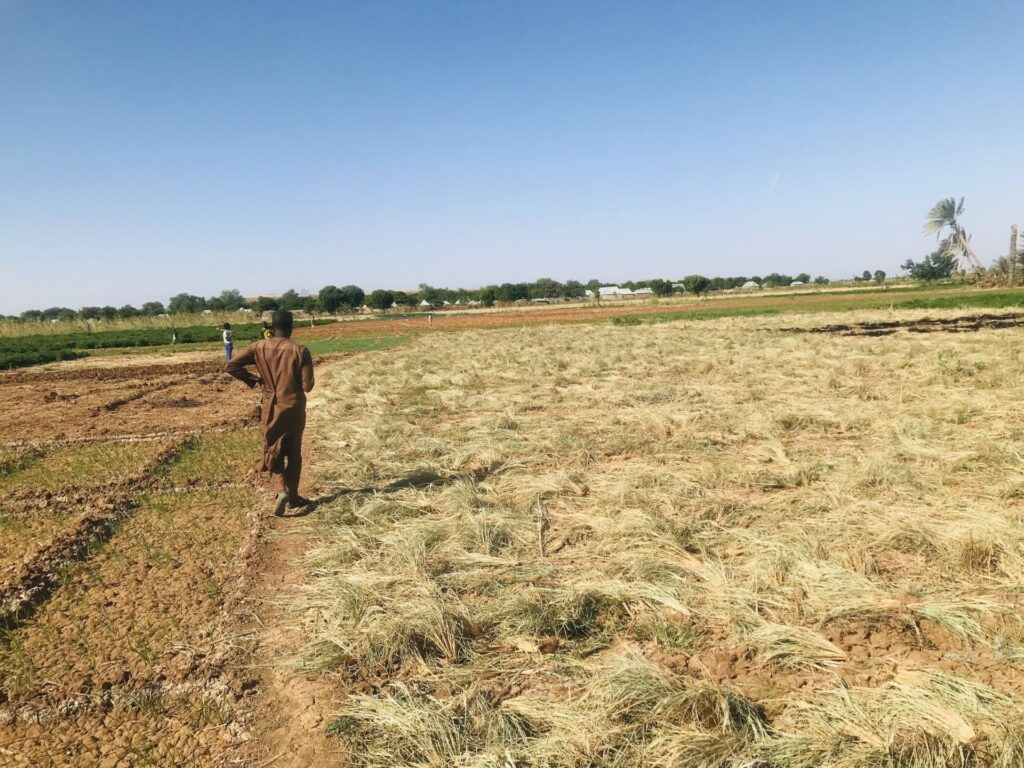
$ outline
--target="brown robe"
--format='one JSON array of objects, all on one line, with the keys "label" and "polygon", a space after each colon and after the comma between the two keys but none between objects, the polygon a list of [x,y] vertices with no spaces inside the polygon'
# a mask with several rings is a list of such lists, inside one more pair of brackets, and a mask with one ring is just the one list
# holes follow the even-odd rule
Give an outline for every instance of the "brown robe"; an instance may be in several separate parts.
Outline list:
[{"label": "brown robe", "polygon": [[[312,357],[306,348],[282,336],[255,341],[228,363],[225,370],[251,387],[260,385],[262,390],[262,403],[261,414],[264,427],[264,450],[260,469],[273,473],[281,489],[297,496],[299,475],[301,468],[301,439],[305,424],[306,394],[314,385]],[[253,364],[258,372],[258,377],[245,368]]]}]

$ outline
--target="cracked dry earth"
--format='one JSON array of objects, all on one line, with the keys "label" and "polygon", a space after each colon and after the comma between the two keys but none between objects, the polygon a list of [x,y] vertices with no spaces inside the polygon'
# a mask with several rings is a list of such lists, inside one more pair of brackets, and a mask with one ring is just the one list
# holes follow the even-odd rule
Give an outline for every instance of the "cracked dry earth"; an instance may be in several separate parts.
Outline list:
[{"label": "cracked dry earth", "polygon": [[292,581],[291,569],[302,548],[303,520],[270,520],[264,513],[271,495],[253,471],[259,443],[255,396],[222,373],[219,362],[150,360],[143,364],[94,367],[64,365],[0,375],[0,766],[129,768],[183,766],[311,765],[323,751],[317,688],[270,663],[295,640],[273,623],[275,589]]}]

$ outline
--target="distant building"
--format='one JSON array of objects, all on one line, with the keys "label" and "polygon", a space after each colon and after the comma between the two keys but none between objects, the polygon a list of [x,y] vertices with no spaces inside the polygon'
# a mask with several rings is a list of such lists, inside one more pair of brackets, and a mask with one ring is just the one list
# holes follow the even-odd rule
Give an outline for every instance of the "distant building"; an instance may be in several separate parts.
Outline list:
[{"label": "distant building", "polygon": [[749,291],[761,289],[761,285],[752,280],[749,280],[741,286],[741,290]]},{"label": "distant building", "polygon": [[[603,298],[625,299],[634,298],[643,298],[655,295],[654,289],[648,288],[630,289],[614,285],[600,287],[598,297]],[[589,298],[594,296],[593,292],[587,290],[586,294]]]}]

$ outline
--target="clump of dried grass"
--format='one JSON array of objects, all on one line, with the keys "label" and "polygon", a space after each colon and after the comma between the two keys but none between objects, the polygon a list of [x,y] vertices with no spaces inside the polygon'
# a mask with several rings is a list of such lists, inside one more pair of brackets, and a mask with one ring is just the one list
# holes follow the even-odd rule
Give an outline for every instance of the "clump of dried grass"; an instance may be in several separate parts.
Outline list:
[{"label": "clump of dried grass", "polygon": [[357,695],[349,698],[342,711],[328,724],[328,732],[343,736],[355,745],[353,764],[383,768],[400,765],[445,766],[515,766],[513,755],[522,753],[527,740],[534,735],[533,725],[527,718],[513,710],[497,706],[486,696],[474,691],[466,691],[443,700],[418,691],[402,683],[393,683],[382,696]]},{"label": "clump of dried grass", "polygon": [[790,670],[813,669],[825,669],[846,659],[846,653],[818,633],[803,627],[787,625],[766,624],[747,635],[747,642],[759,650],[759,661],[767,666]]},{"label": "clump of dried grass", "polygon": [[979,684],[945,674],[909,672],[878,688],[837,688],[796,708],[787,726],[796,732],[780,736],[765,744],[764,756],[784,766],[814,766],[825,764],[841,768],[889,765],[911,768],[945,768],[984,764],[1000,766],[1020,755],[1019,727],[1021,714],[1019,706],[1008,697]]},{"label": "clump of dried grass", "polygon": [[442,700],[413,690],[403,684],[393,684],[380,696],[352,696],[335,719],[331,729],[342,734],[354,744],[355,763],[376,768],[396,764],[433,765],[509,765],[582,766],[596,763],[611,766],[649,764],[674,766],[684,753],[692,757],[686,765],[704,766],[725,765],[714,757],[750,755],[770,733],[762,711],[735,691],[666,673],[634,653],[592,664],[574,702],[547,702],[528,696],[501,699],[474,686]]}]

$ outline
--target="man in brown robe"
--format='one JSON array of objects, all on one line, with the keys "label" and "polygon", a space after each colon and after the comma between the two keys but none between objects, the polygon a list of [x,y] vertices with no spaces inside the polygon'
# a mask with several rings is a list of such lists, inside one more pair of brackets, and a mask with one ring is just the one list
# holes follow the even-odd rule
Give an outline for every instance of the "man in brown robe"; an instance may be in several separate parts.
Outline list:
[{"label": "man in brown robe", "polygon": [[[302,464],[301,445],[306,415],[306,395],[314,386],[313,364],[309,349],[290,340],[294,320],[290,312],[281,310],[273,314],[273,337],[256,341],[228,363],[226,369],[229,374],[245,383],[251,388],[260,385],[262,389],[262,421],[264,428],[264,448],[260,469],[271,473],[278,493],[274,510],[275,515],[282,516],[286,507],[303,507],[310,502],[299,495],[299,484]],[[251,365],[255,366],[258,376],[246,369]]]}]

